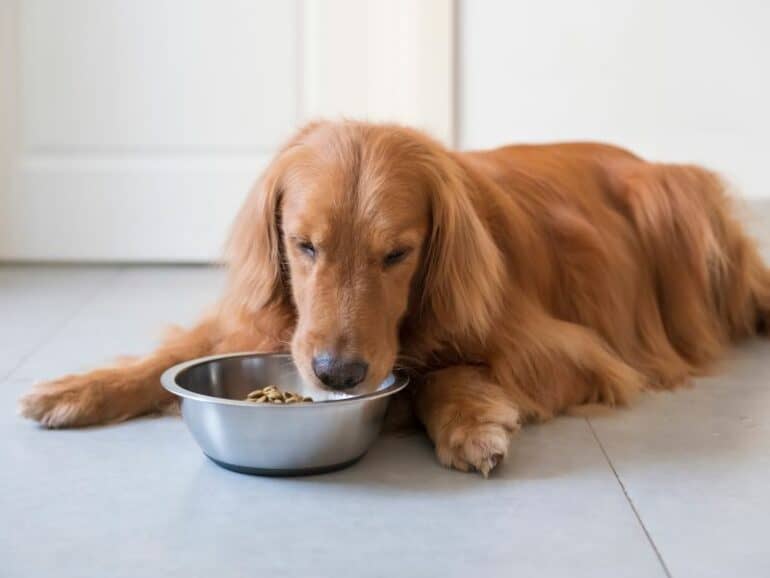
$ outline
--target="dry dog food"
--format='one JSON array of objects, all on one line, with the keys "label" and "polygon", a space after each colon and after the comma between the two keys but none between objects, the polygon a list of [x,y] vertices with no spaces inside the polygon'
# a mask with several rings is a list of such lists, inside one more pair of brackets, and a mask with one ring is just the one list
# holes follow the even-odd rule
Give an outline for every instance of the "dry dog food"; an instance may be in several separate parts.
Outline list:
[{"label": "dry dog food", "polygon": [[253,391],[248,394],[245,400],[250,402],[257,403],[289,404],[303,402],[312,402],[313,398],[290,392],[282,392],[276,385],[270,385]]}]

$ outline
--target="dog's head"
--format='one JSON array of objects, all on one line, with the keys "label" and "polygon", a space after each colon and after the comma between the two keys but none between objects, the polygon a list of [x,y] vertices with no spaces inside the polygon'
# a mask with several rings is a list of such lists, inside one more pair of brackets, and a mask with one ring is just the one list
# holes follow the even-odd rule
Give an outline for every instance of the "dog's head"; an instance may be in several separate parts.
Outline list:
[{"label": "dog's head", "polygon": [[436,331],[439,325],[450,335],[484,334],[499,303],[501,269],[499,253],[472,203],[467,177],[445,149],[421,134],[399,127],[348,122],[313,124],[302,130],[277,156],[265,172],[239,214],[230,243],[232,289],[255,310],[267,307],[284,307],[293,311],[296,323],[290,348],[302,376],[322,387],[361,393],[375,390],[395,364],[399,351],[400,332],[406,316],[413,316],[410,325]]}]

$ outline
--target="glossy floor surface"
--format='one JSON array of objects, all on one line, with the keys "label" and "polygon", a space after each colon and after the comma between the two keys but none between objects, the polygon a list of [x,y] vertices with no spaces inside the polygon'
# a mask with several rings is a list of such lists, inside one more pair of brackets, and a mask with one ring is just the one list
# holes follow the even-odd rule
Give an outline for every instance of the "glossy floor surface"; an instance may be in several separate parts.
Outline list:
[{"label": "glossy floor surface", "polygon": [[770,340],[748,342],[733,351],[719,375],[697,380],[696,387],[673,394],[645,395],[634,408],[588,419],[568,417],[525,429],[514,441],[509,459],[488,479],[443,469],[434,459],[430,445],[421,435],[384,436],[361,462],[347,470],[322,476],[288,479],[249,477],[220,469],[203,457],[178,417],[150,417],[109,427],[49,432],[15,415],[16,398],[35,381],[95,366],[120,354],[140,353],[152,347],[165,322],[189,323],[217,296],[223,277],[217,269],[186,267],[4,267],[0,269],[0,575],[4,577],[283,577],[467,576],[674,577],[770,577]]}]

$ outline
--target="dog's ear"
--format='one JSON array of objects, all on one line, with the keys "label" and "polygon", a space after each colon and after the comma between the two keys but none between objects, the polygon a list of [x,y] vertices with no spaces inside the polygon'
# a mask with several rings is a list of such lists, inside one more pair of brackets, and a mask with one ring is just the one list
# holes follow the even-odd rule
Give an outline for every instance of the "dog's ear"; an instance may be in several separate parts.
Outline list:
[{"label": "dog's ear", "polygon": [[431,229],[424,255],[421,300],[423,310],[428,309],[439,324],[450,329],[451,334],[472,335],[484,340],[502,306],[504,267],[501,254],[486,223],[478,212],[473,200],[474,195],[478,195],[477,183],[446,151],[434,152],[428,162],[422,162],[422,172],[426,177],[431,209]]},{"label": "dog's ear", "polygon": [[282,247],[281,218],[280,214],[284,177],[293,160],[293,153],[305,135],[318,127],[320,123],[314,123],[306,126],[296,134],[284,145],[256,183],[236,216],[227,245],[226,257],[230,272],[228,293],[231,300],[251,312],[267,307],[290,307],[291,301],[289,281]]}]

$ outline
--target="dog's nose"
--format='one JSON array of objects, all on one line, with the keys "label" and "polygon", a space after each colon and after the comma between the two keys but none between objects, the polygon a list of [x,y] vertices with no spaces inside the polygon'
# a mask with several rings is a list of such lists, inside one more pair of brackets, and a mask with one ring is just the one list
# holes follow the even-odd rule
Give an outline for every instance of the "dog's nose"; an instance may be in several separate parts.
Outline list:
[{"label": "dog's nose", "polygon": [[315,374],[322,383],[333,389],[342,390],[349,389],[359,384],[365,379],[368,369],[368,364],[359,359],[347,360],[326,354],[321,354],[314,357],[312,361],[312,367]]}]

